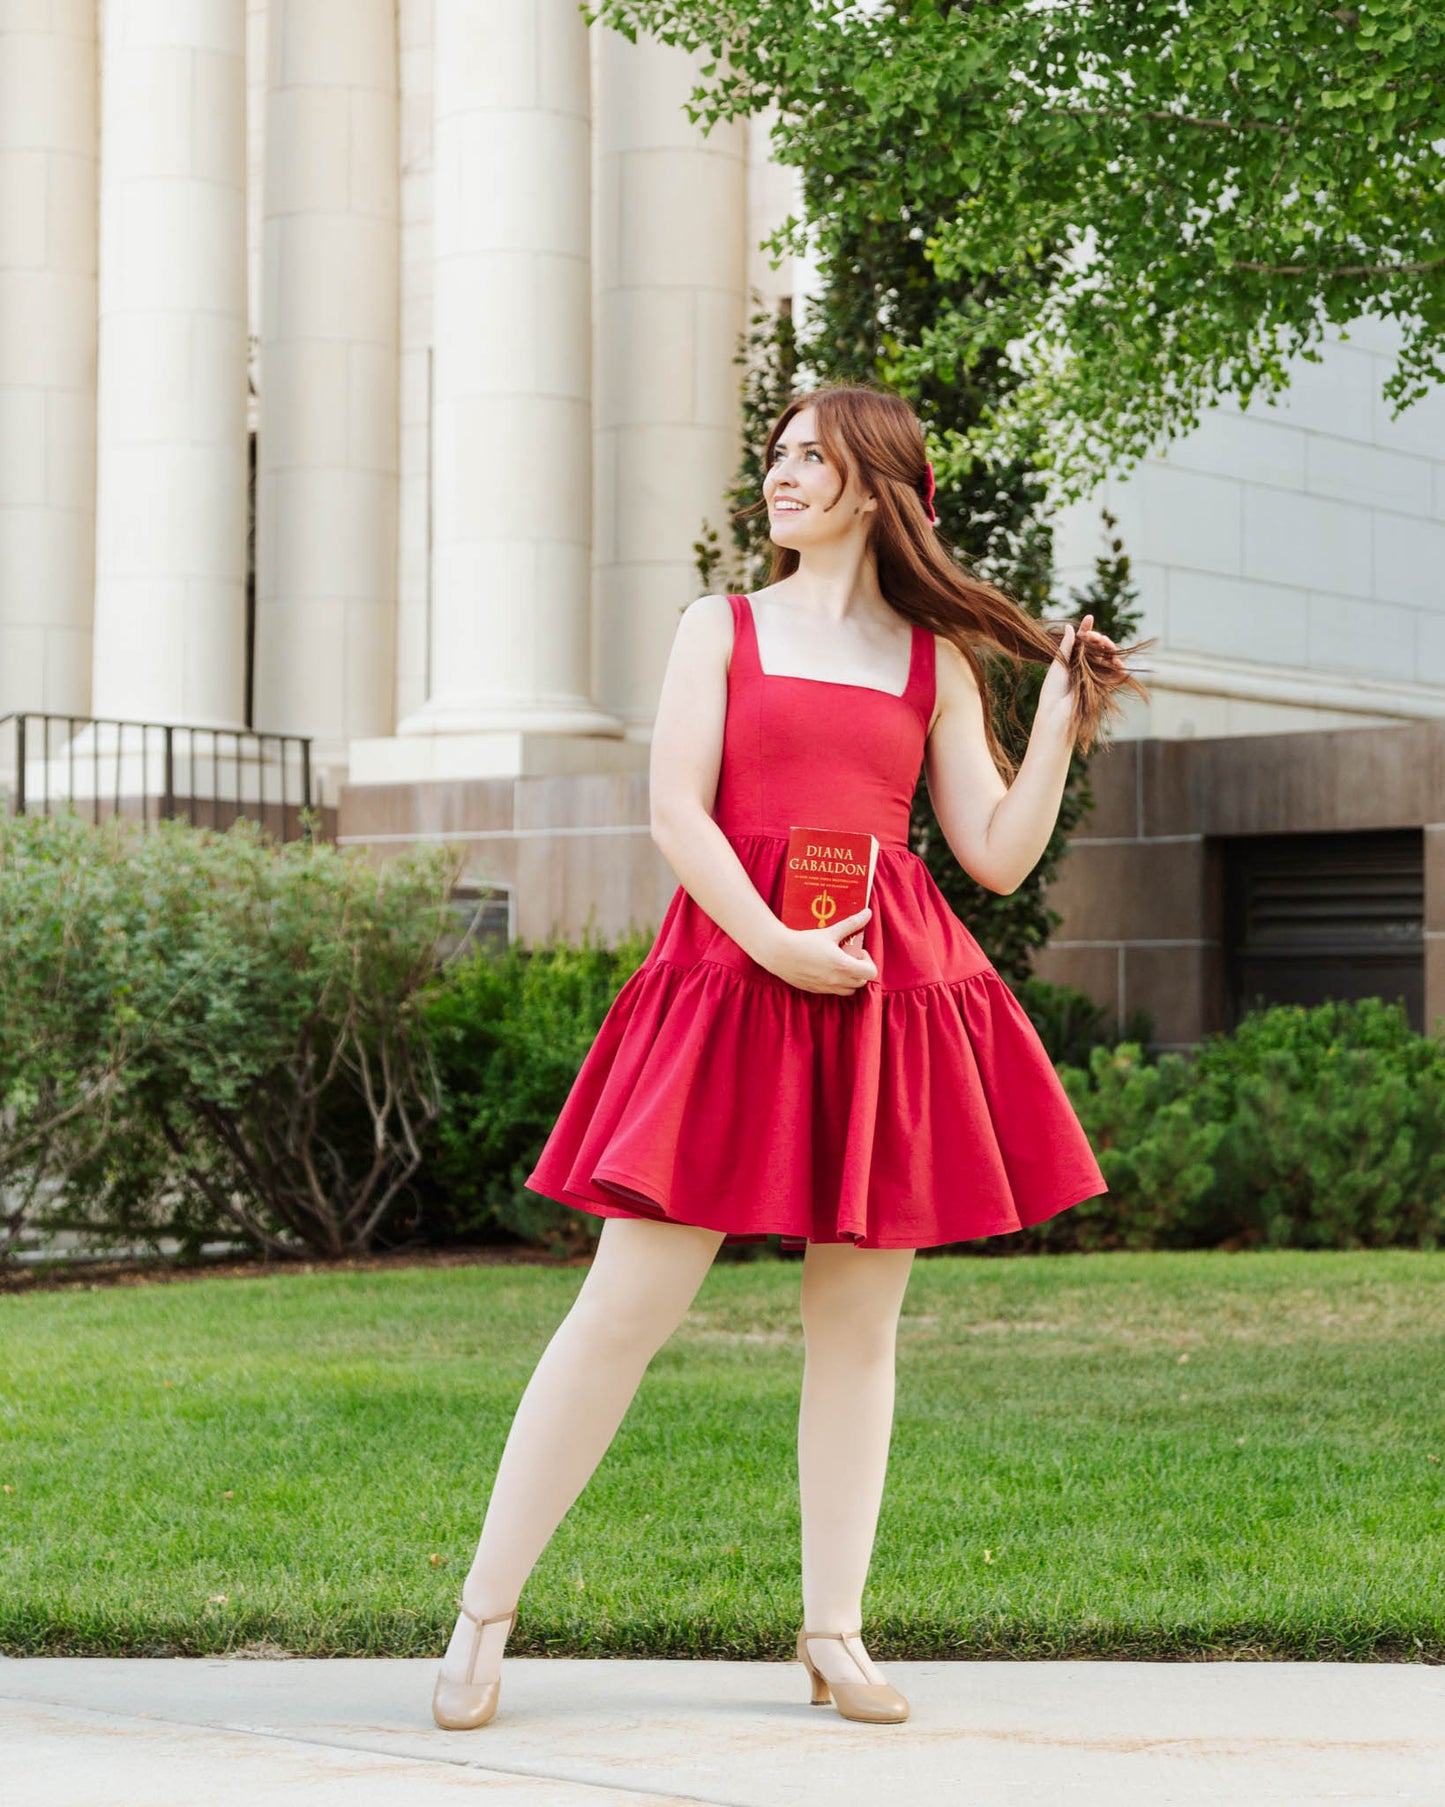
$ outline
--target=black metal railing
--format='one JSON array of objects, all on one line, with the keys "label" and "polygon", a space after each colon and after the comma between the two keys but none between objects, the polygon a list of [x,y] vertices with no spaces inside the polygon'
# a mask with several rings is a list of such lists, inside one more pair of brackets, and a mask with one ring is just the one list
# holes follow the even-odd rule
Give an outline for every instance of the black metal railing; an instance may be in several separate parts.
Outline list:
[{"label": "black metal railing", "polygon": [[[258,820],[282,840],[311,837],[310,821],[300,813],[312,808],[311,737],[119,719],[26,712],[0,715],[0,781],[9,781],[9,814],[52,813],[52,806],[78,810],[86,802],[97,825],[103,808],[150,822],[152,801],[157,817],[187,816],[193,825],[221,828],[242,817]],[[139,783],[127,783],[126,763],[138,761]],[[92,730],[89,746],[77,750],[76,739],[85,730]],[[226,795],[226,777],[233,779],[235,795]],[[5,730],[11,731],[11,747],[4,746]],[[275,794],[268,797],[268,774]],[[202,780],[209,767],[209,787]]]}]

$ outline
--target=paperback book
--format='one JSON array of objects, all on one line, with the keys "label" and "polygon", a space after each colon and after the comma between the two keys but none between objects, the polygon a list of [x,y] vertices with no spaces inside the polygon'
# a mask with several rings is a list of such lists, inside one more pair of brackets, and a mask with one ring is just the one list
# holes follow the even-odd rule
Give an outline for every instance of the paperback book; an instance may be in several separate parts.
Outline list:
[{"label": "paperback book", "polygon": [[[869,905],[879,843],[871,832],[795,826],[790,826],[780,918],[786,926],[794,928],[825,927]],[[859,928],[838,944],[846,951],[854,955],[862,950],[864,931]]]}]

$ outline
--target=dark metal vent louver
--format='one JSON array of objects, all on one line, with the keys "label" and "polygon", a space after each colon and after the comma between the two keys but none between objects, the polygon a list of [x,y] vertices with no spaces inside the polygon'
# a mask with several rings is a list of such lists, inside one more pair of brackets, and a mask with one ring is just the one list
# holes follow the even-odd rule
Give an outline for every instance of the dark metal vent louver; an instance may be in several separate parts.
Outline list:
[{"label": "dark metal vent louver", "polygon": [[1413,1026],[1423,1028],[1424,910],[1423,834],[1418,829],[1330,835],[1230,839],[1224,843],[1226,882],[1226,948],[1231,1024],[1257,1000],[1313,1005],[1331,998],[1402,997]]}]

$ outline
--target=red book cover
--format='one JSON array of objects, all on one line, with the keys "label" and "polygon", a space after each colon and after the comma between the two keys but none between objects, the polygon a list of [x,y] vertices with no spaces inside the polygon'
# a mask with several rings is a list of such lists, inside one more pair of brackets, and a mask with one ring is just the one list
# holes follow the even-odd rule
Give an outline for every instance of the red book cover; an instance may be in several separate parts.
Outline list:
[{"label": "red book cover", "polygon": [[[794,825],[790,827],[780,917],[785,926],[799,929],[825,926],[858,912],[869,903],[879,844],[871,832],[814,828]],[[845,951],[855,954],[862,950],[863,930],[859,928],[839,944]]]}]

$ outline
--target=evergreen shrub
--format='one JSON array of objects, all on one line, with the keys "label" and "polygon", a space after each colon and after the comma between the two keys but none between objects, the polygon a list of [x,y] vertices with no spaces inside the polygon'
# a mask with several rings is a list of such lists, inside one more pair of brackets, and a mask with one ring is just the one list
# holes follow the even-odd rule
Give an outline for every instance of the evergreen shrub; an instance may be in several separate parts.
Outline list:
[{"label": "evergreen shrub", "polygon": [[636,929],[609,946],[587,931],[578,945],[562,940],[526,947],[514,942],[501,954],[478,950],[439,972],[425,1001],[422,1020],[442,1082],[442,1108],[428,1139],[427,1172],[421,1191],[421,1229],[428,1240],[481,1239],[543,1244],[555,1253],[575,1252],[593,1243],[602,1221],[549,1200],[523,1186],[603,1018],[621,986],[639,966],[654,936]]},{"label": "evergreen shrub", "polygon": [[1439,1247],[1445,1232],[1445,1041],[1413,1030],[1400,1003],[1366,998],[1314,1006],[1277,1005],[1253,1010],[1231,1032],[1213,1034],[1189,1054],[1166,1053],[1151,1063],[1137,1043],[1094,1047],[1085,1066],[1063,1066],[1060,1076],[1098,1155],[1110,1192],[1007,1240],[1018,1248],[1163,1248],[1239,1246],[1318,1248]]}]

